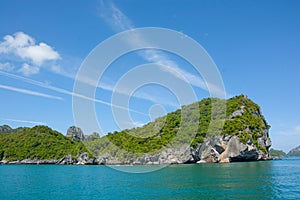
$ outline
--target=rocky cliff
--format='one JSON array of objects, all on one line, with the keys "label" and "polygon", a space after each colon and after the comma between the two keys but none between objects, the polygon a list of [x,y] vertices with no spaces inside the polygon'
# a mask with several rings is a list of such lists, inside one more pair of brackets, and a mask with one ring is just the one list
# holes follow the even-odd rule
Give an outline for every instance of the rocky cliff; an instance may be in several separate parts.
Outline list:
[{"label": "rocky cliff", "polygon": [[66,136],[67,137],[79,140],[80,141],[91,141],[97,139],[101,138],[100,137],[99,133],[95,132],[93,132],[93,133],[89,135],[85,135],[80,127],[72,126],[70,126],[67,131]]},{"label": "rocky cliff", "polygon": [[66,136],[67,137],[77,139],[80,141],[83,141],[85,139],[84,136],[83,132],[80,127],[72,126],[70,126],[67,131]]}]

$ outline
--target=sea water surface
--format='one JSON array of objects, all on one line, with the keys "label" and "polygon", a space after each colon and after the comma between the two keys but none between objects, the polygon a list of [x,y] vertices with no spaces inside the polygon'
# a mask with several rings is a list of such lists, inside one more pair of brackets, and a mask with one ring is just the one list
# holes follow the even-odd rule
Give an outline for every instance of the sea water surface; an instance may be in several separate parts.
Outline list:
[{"label": "sea water surface", "polygon": [[[10,200],[21,199],[25,200],[28,199],[100,199],[300,199],[300,158],[290,158],[277,161],[247,162],[241,163],[219,164],[211,164],[171,165],[162,169],[149,173],[142,173],[138,174],[130,173],[125,173],[106,166],[70,166],[48,165],[0,165],[0,199]],[[128,169],[134,171],[141,169],[150,169],[155,166],[118,166],[120,170]]]}]

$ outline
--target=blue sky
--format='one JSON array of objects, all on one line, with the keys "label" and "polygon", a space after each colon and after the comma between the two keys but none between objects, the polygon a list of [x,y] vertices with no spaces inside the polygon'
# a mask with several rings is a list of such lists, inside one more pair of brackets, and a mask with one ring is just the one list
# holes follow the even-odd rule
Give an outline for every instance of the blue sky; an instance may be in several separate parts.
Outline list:
[{"label": "blue sky", "polygon": [[[270,133],[274,148],[282,149],[286,151],[300,144],[300,95],[299,91],[300,77],[300,2],[295,0],[234,1],[218,0],[182,1],[136,1],[30,1],[3,0],[0,4],[0,92],[1,98],[0,111],[0,124],[8,124],[13,127],[45,124],[63,133],[74,123],[72,105],[72,95],[75,77],[82,62],[97,45],[117,33],[128,29],[144,27],[160,27],[175,30],[192,38],[204,47],[216,64],[221,74],[228,97],[244,93],[261,106],[264,115],[271,126]],[[105,73],[95,94],[95,104],[96,114],[101,124],[101,134],[120,129],[114,121],[110,105],[114,86],[121,77],[136,66],[157,61],[153,57],[163,60],[180,73],[189,78],[198,76],[185,60],[169,53],[157,51],[149,54],[141,51],[124,55],[114,62]],[[128,127],[141,125],[149,121],[154,117],[177,109],[180,105],[171,91],[157,85],[147,85],[135,92],[130,101],[132,122]],[[199,100],[210,95],[206,89],[197,85],[196,81],[191,84]],[[149,115],[149,110],[156,110],[153,116]],[[123,91],[122,95],[130,95]],[[88,134],[93,130],[85,130]],[[157,104],[163,104],[163,108]]]}]

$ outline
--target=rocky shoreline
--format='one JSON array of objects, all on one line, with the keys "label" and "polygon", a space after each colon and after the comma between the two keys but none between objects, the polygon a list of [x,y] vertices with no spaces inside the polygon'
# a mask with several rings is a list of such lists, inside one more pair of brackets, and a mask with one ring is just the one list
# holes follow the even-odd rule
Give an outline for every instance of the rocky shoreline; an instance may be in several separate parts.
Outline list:
[{"label": "rocky shoreline", "polygon": [[[9,162],[4,160],[0,161],[0,165],[108,165],[106,166],[113,165],[127,165],[125,166],[132,165],[159,165],[160,163],[155,162],[144,164],[134,163],[125,163],[121,162],[109,163],[105,164],[97,161],[93,162],[81,163],[75,160],[74,162],[63,163],[59,163],[59,160],[54,159],[52,160],[34,160],[24,159],[26,160],[16,161],[11,161]],[[277,160],[281,160],[281,158],[279,157],[270,157],[266,159],[256,160],[259,161],[264,161]],[[208,162],[204,162],[200,161],[201,162],[193,163],[182,163],[185,164],[204,164]],[[169,163],[172,164],[181,164],[179,163]]]},{"label": "rocky shoreline", "polygon": [[96,159],[97,158],[89,158],[88,153],[85,152],[85,153],[80,154],[76,159],[74,158],[70,155],[68,155],[58,160],[56,159],[47,160],[33,159],[34,160],[28,159],[13,161],[8,161],[4,160],[0,161],[0,164],[18,164],[37,165],[55,165],[53,164],[62,165],[97,165],[98,163]]},{"label": "rocky shoreline", "polygon": [[[117,158],[109,155],[101,156],[97,156],[97,158],[90,158],[88,153],[82,153],[76,158],[68,155],[58,160],[54,159],[50,160],[31,160],[27,159],[19,161],[12,161],[8,162],[4,160],[0,161],[0,164],[47,164],[70,165],[142,165],[165,164],[188,164],[217,163],[224,163],[237,162],[252,161],[275,160],[279,159],[270,157],[268,153],[264,152],[256,147],[251,140],[244,144],[240,142],[237,136],[216,136],[202,143],[195,149],[188,146],[182,146],[179,148],[168,148],[156,154],[143,154],[142,156],[135,158]],[[259,145],[268,148],[271,146],[271,142],[267,134],[263,134],[259,139]]]},{"label": "rocky shoreline", "polygon": [[[246,144],[240,142],[237,136],[216,136],[202,143],[196,148],[192,148],[188,146],[181,146],[178,148],[168,148],[158,153],[154,154],[143,154],[142,156],[135,158],[134,157],[123,159],[125,158],[115,157],[107,154],[102,156],[98,156],[97,159],[99,164],[110,165],[136,165],[159,164],[189,164],[196,163],[200,164],[205,163],[225,163],[236,162],[255,161],[272,160],[273,158],[269,156],[268,152],[264,152],[264,151],[256,147],[250,139]],[[266,151],[271,146],[271,142],[267,134],[262,134],[258,140],[260,146],[265,147]]]}]

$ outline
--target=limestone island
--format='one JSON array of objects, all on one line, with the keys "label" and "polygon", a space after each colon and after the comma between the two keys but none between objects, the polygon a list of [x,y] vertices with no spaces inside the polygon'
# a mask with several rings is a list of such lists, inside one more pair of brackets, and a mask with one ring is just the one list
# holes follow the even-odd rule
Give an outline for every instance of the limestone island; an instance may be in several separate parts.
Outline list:
[{"label": "limestone island", "polygon": [[66,136],[46,126],[36,126],[32,128],[21,128],[13,129],[7,125],[0,126],[0,163],[5,164],[63,164],[92,165],[133,165],[156,164],[177,164],[200,163],[222,163],[250,161],[270,160],[269,150],[271,143],[269,136],[269,125],[262,114],[260,107],[245,95],[241,95],[225,100],[214,98],[206,98],[198,102],[183,106],[179,109],[155,120],[141,127],[108,133],[101,138],[97,132],[86,136],[79,127],[71,126],[67,131]]}]

